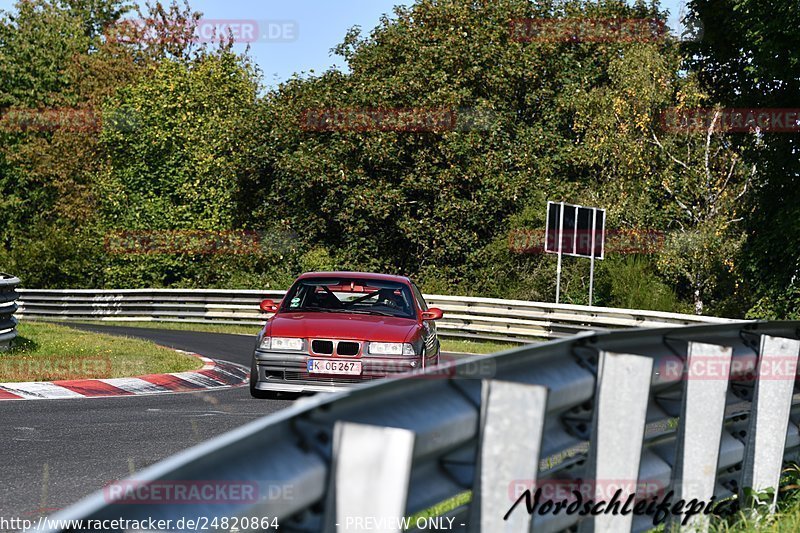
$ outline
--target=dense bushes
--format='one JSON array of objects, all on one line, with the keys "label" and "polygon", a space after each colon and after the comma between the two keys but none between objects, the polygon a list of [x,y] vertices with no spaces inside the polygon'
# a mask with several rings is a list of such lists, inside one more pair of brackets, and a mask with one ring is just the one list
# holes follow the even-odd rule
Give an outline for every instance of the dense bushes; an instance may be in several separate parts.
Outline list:
[{"label": "dense bushes", "polygon": [[[0,20],[0,106],[8,110],[58,105],[99,109],[103,120],[96,131],[70,131],[62,127],[23,132],[7,123],[1,131],[0,196],[3,200],[1,268],[14,271],[31,287],[283,287],[300,271],[334,269],[378,270],[413,275],[427,291],[552,301],[555,288],[555,257],[510,247],[512,231],[543,229],[546,200],[561,200],[607,207],[610,230],[645,229],[665,235],[658,250],[615,252],[597,266],[595,304],[741,315],[758,302],[751,314],[782,314],[798,304],[798,291],[778,294],[786,302],[776,311],[773,284],[761,282],[742,255],[759,246],[741,225],[757,208],[751,174],[741,162],[745,152],[716,133],[663,131],[659,117],[666,108],[714,105],[693,73],[682,70],[683,49],[673,38],[579,42],[523,42],[509,33],[509,21],[527,17],[664,18],[657,8],[611,0],[598,4],[576,0],[550,5],[519,0],[477,2],[420,0],[411,8],[400,8],[367,36],[351,30],[336,51],[347,59],[351,71],[295,78],[268,92],[260,86],[257,69],[227,46],[197,49],[181,28],[198,17],[187,8],[150,6],[155,35],[132,41],[105,38],[126,8],[118,0],[102,0],[103,9],[82,9],[79,1],[38,0],[19,6],[22,16]],[[258,235],[257,244],[235,251],[215,243],[212,250],[161,247],[160,253],[119,253],[108,236],[142,234],[197,231]],[[310,125],[308,116],[335,118],[328,110],[414,110],[418,113],[455,112],[454,123],[424,131],[359,130],[318,121]],[[587,304],[589,261],[566,258],[561,301]],[[42,49],[43,21],[60,20],[56,36],[63,39],[68,25],[86,28],[58,50]],[[32,49],[51,70],[12,84],[6,76],[24,67]]]}]

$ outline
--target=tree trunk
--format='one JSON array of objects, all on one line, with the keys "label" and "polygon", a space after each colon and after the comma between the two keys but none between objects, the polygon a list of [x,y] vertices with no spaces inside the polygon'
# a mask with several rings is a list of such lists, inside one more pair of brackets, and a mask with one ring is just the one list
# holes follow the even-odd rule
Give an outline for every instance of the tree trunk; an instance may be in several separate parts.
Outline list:
[{"label": "tree trunk", "polygon": [[694,310],[696,315],[702,315],[703,311],[703,303],[701,295],[701,291],[699,287],[696,287],[694,291]]}]

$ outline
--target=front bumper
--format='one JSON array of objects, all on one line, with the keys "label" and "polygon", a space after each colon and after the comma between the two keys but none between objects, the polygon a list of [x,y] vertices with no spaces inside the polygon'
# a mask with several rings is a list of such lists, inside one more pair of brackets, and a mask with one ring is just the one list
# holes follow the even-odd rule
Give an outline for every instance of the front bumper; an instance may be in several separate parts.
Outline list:
[{"label": "front bumper", "polygon": [[[371,356],[357,357],[310,356],[305,353],[298,353],[265,351],[257,349],[254,356],[257,374],[254,386],[257,390],[268,391],[297,392],[328,392],[339,391],[365,382],[410,372],[419,369],[421,365],[421,357],[377,357]],[[307,360],[310,358],[355,361],[362,362],[362,374],[358,376],[309,374],[307,370]]]}]

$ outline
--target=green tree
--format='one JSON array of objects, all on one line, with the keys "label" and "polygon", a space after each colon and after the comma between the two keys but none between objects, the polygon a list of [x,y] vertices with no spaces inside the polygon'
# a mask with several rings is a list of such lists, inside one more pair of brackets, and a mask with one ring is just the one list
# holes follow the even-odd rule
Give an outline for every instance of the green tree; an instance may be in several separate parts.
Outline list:
[{"label": "green tree", "polygon": [[[688,4],[693,16],[703,24],[703,39],[689,45],[687,52],[687,65],[695,72],[714,102],[726,107],[743,108],[796,108],[800,85],[800,35],[796,30],[800,15],[800,4],[793,2],[764,3],[753,0],[693,0]],[[757,197],[758,209],[745,219],[748,240],[745,245],[747,277],[760,300],[752,312],[756,316],[800,317],[800,225],[800,204],[796,200],[800,177],[800,133],[767,133],[756,136],[743,134],[730,136],[732,142],[739,146],[745,158],[745,165],[755,169],[753,190]]]},{"label": "green tree", "polygon": [[[0,109],[3,113],[0,131],[0,196],[3,200],[3,243],[8,251],[2,260],[30,285],[57,286],[74,285],[77,278],[87,285],[104,285],[107,260],[101,249],[106,233],[118,220],[107,220],[107,203],[103,202],[115,165],[125,172],[130,161],[113,158],[125,150],[98,140],[127,139],[135,144],[134,134],[140,116],[117,107],[126,88],[159,83],[169,86],[168,74],[158,81],[158,73],[171,62],[187,75],[191,69],[196,80],[203,79],[219,89],[220,101],[226,100],[226,88],[236,91],[223,74],[217,79],[214,75],[225,69],[225,53],[219,55],[220,68],[213,67],[210,61],[193,61],[207,50],[193,46],[192,24],[200,15],[174,1],[165,8],[160,2],[148,3],[140,17],[152,21],[146,35],[133,34],[132,39],[120,39],[117,32],[131,29],[117,19],[130,10],[128,2],[108,0],[40,0],[18,3],[13,14],[5,14],[0,22]],[[217,139],[219,154],[202,153],[202,167],[212,174],[226,162],[228,153],[236,150],[231,136],[215,136],[208,131],[207,137]],[[205,125],[225,129],[227,125],[210,114]],[[182,83],[181,90],[195,90],[200,83]],[[177,140],[191,144],[196,140],[187,136]],[[179,126],[174,123],[163,123],[163,130]],[[246,103],[252,106],[252,89]],[[213,105],[210,111],[219,111],[221,106]]]},{"label": "green tree", "polygon": [[[517,271],[489,264],[486,259],[500,253],[495,243],[507,242],[512,216],[531,205],[543,212],[545,198],[588,190],[591,179],[574,157],[575,145],[582,142],[573,129],[574,110],[588,88],[607,85],[611,61],[637,47],[635,42],[523,42],[510,32],[511,21],[522,18],[596,17],[645,18],[659,16],[655,8],[612,1],[599,4],[578,1],[535,4],[521,0],[474,2],[421,0],[409,8],[397,8],[394,19],[386,19],[366,37],[354,28],[336,50],[349,62],[350,74],[335,71],[290,81],[266,97],[260,116],[261,150],[254,155],[263,171],[255,175],[249,209],[256,217],[272,217],[334,253],[341,265],[423,275],[479,291],[494,287],[499,275],[507,287],[516,284]],[[309,131],[307,110],[381,109],[456,110],[455,127],[429,131],[357,131],[334,127],[327,131]],[[512,264],[522,260],[506,251],[504,260]]]},{"label": "green tree", "polygon": [[75,57],[88,51],[91,39],[83,33],[83,20],[75,13],[48,0],[17,1],[14,13],[2,13],[0,20],[0,110],[14,105],[29,107],[53,107],[75,104],[78,98],[71,90],[73,79],[70,74],[69,66]]},{"label": "green tree", "polygon": [[[243,157],[248,138],[245,134],[251,120],[257,89],[254,73],[248,63],[226,49],[215,53],[203,54],[187,63],[174,59],[165,59],[152,67],[152,71],[135,83],[122,87],[106,104],[106,115],[111,118],[101,132],[100,143],[110,162],[105,174],[99,178],[96,189],[100,203],[99,208],[104,227],[110,231],[232,230],[236,228],[238,181],[250,166]],[[197,277],[210,258],[179,255],[119,256],[112,259],[109,276],[118,283],[151,283],[159,286]]]}]

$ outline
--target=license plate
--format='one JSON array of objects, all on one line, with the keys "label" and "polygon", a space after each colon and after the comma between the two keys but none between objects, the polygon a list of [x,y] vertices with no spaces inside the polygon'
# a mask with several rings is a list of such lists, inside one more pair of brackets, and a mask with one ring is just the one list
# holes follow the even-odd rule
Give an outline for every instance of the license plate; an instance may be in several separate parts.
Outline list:
[{"label": "license plate", "polygon": [[309,359],[307,362],[307,371],[311,374],[325,374],[348,375],[361,375],[362,371],[362,361],[345,361],[322,359]]}]

